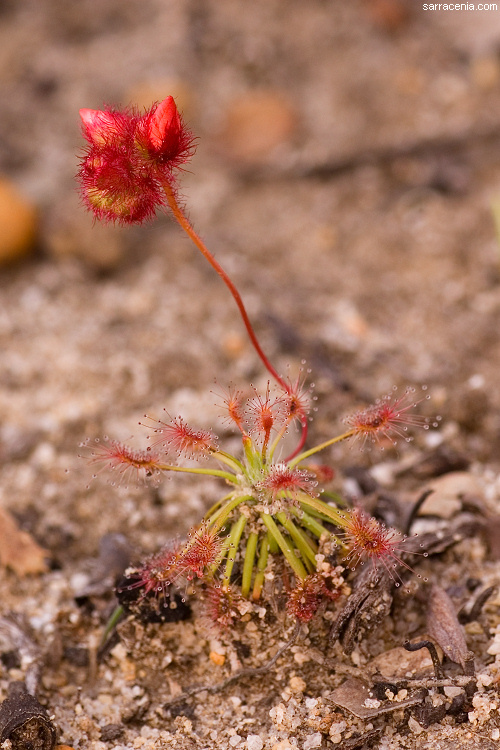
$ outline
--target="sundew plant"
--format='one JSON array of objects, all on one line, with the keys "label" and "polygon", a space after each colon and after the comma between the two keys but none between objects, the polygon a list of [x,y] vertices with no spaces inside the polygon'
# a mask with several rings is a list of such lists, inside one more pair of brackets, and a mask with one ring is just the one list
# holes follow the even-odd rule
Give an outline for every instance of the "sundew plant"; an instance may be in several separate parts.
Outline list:
[{"label": "sundew plant", "polygon": [[[321,483],[331,478],[332,471],[321,464],[321,452],[338,442],[355,439],[366,441],[406,439],[410,426],[428,427],[427,421],[413,411],[420,400],[410,388],[401,395],[394,393],[345,419],[345,432],[308,449],[307,441],[312,395],[302,375],[294,379],[282,376],[271,364],[260,345],[237,288],[193,228],[178,200],[178,175],[193,153],[193,136],[184,123],[171,96],[142,113],[134,109],[80,110],[83,135],[87,142],[78,173],[82,200],[98,220],[136,225],[154,217],[158,210],[167,209],[221,278],[234,299],[251,342],[270,378],[263,393],[251,387],[230,387],[221,398],[224,417],[241,439],[241,448],[236,456],[224,450],[215,434],[187,424],[181,415],[147,422],[147,449],[138,450],[110,439],[91,444],[90,461],[105,464],[116,474],[150,478],[174,472],[210,476],[226,485],[226,491],[182,541],[169,542],[164,548],[128,572],[124,589],[136,592],[140,601],[154,596],[162,607],[174,606],[174,592],[195,586],[212,621],[222,628],[227,627],[249,610],[249,603],[266,601],[279,581],[287,596],[288,613],[303,623],[311,619],[323,601],[334,600],[345,590],[345,576],[359,564],[370,563],[377,569],[385,569],[399,586],[398,567],[407,566],[401,558],[406,537],[359,510],[350,510],[321,491]],[[291,451],[286,449],[293,435],[297,438]]]}]

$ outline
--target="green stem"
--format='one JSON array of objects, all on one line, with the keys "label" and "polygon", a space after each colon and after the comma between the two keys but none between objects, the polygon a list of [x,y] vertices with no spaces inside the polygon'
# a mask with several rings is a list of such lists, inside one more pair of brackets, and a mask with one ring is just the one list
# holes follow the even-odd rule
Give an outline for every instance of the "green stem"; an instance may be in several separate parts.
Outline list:
[{"label": "green stem", "polygon": [[299,454],[292,460],[288,462],[289,467],[292,468],[300,463],[307,458],[323,450],[328,447],[351,437],[355,434],[355,430],[353,429],[344,433],[308,450]]},{"label": "green stem", "polygon": [[211,455],[234,470],[237,474],[243,472],[244,468],[242,463],[232,456],[224,451],[214,450]]},{"label": "green stem", "polygon": [[268,537],[269,552],[272,554],[278,554],[280,550],[279,546],[276,541],[272,535],[268,533],[267,535]]},{"label": "green stem", "polygon": [[304,493],[301,493],[299,499],[301,504],[316,511],[331,522],[342,528],[346,528],[349,524],[349,516],[344,512],[330,506],[324,503],[320,500]]},{"label": "green stem", "polygon": [[213,515],[218,508],[231,498],[234,497],[234,492],[232,492],[220,499],[215,502],[206,513],[204,517],[206,521]]},{"label": "green stem", "polygon": [[281,441],[290,425],[290,420],[287,420],[278,433],[276,437],[272,443],[269,452],[269,462],[273,461],[274,454],[277,447],[280,442]]},{"label": "green stem", "polygon": [[222,584],[223,588],[229,585],[232,572],[236,558],[237,551],[241,537],[247,521],[246,517],[241,514],[238,520],[233,525],[229,537],[229,544],[228,553],[226,561],[225,573],[222,579]]},{"label": "green stem", "polygon": [[313,550],[311,547],[311,541],[307,537],[293,522],[284,512],[279,512],[275,516],[290,535],[302,557],[305,565],[311,564],[314,571],[316,568],[316,561],[315,554],[317,550]]},{"label": "green stem", "polygon": [[161,471],[172,471],[185,473],[206,475],[224,478],[227,481],[236,484],[238,483],[238,478],[233,474],[221,470],[183,467],[164,464],[159,464],[157,468]]},{"label": "green stem", "polygon": [[261,512],[260,518],[277,544],[296,575],[300,579],[306,578],[307,572],[301,562],[296,555],[294,550],[287,541],[270,515]]},{"label": "green stem", "polygon": [[327,536],[331,533],[312,516],[304,511],[294,508],[290,508],[291,512],[298,518],[301,526],[303,526],[320,539],[323,535]]},{"label": "green stem", "polygon": [[214,531],[218,531],[223,527],[233,510],[245,501],[252,500],[251,496],[244,495],[234,497],[231,501],[222,506],[212,517],[205,517],[209,526],[213,526]]},{"label": "green stem", "polygon": [[119,604],[113,611],[113,612],[107,621],[105,629],[103,633],[100,645],[101,648],[105,644],[110,634],[115,627],[125,614],[124,608]]},{"label": "green stem", "polygon": [[260,549],[259,558],[257,564],[257,572],[255,576],[252,598],[256,602],[260,597],[265,578],[265,570],[266,570],[269,552],[269,544],[270,536],[268,532],[262,540]]},{"label": "green stem", "polygon": [[258,540],[258,532],[251,532],[248,537],[245,554],[242,577],[241,591],[243,598],[248,598],[251,586],[252,575],[254,566]]}]

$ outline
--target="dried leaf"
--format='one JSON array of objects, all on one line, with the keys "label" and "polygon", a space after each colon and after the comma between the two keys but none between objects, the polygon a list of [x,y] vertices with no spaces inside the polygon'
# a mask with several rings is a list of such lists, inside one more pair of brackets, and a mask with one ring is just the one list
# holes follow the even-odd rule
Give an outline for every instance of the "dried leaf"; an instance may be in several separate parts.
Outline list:
[{"label": "dried leaf", "polygon": [[438,644],[449,659],[454,662],[460,664],[465,671],[467,662],[470,661],[470,654],[468,650],[463,629],[458,620],[454,605],[447,593],[437,585],[432,585],[427,614],[427,629],[430,635]]},{"label": "dried leaf", "polygon": [[366,720],[388,713],[421,703],[427,693],[426,689],[413,692],[405,699],[396,701],[382,700],[377,699],[369,686],[363,681],[356,678],[349,678],[342,685],[326,696],[327,700],[339,707],[345,709],[359,718]]},{"label": "dried leaf", "polygon": [[13,517],[5,510],[0,508],[0,566],[11,568],[17,575],[22,576],[47,572],[48,568],[46,560],[50,556],[47,551],[38,545],[29,533],[21,529]]},{"label": "dried leaf", "polygon": [[410,652],[402,647],[397,647],[380,654],[370,661],[366,668],[372,674],[380,674],[387,680],[401,680],[409,677],[414,678],[420,678],[434,674],[432,659],[426,649],[422,649],[418,651]]}]

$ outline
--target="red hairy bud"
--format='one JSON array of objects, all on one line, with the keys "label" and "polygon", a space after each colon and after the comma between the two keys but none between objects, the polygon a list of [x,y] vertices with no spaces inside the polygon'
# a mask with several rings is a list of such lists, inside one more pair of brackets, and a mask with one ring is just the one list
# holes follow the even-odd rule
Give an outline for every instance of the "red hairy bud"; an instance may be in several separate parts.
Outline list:
[{"label": "red hairy bud", "polygon": [[83,135],[89,144],[83,156],[78,174],[83,201],[97,218],[122,223],[141,223],[145,220],[153,217],[158,209],[166,205],[164,186],[167,182],[171,188],[175,186],[175,171],[192,156],[193,148],[193,137],[182,121],[172,97],[167,97],[164,101],[142,114],[133,109],[128,111],[80,109]]}]

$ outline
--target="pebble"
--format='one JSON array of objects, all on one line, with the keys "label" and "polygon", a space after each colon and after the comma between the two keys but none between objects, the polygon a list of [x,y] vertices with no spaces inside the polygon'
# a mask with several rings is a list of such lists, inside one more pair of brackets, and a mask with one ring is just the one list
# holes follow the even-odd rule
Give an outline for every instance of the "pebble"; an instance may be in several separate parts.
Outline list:
[{"label": "pebble", "polygon": [[408,727],[412,732],[414,734],[418,735],[425,731],[423,727],[412,717],[408,720]]},{"label": "pebble", "polygon": [[263,741],[259,735],[248,735],[246,740],[247,750],[262,750],[264,745]]},{"label": "pebble", "polygon": [[225,662],[226,657],[222,654],[219,653],[215,651],[211,651],[209,657],[212,662],[216,665],[219,666],[223,666]]},{"label": "pebble", "polygon": [[307,686],[305,681],[300,677],[294,676],[290,678],[289,683],[290,688],[293,693],[301,693],[305,692]]},{"label": "pebble", "polygon": [[471,474],[466,472],[451,472],[435,479],[430,483],[429,488],[433,490],[432,494],[426,499],[420,511],[420,515],[434,515],[438,517],[448,519],[461,510],[462,504],[461,499],[466,496],[480,498],[484,495],[479,481]]},{"label": "pebble", "polygon": [[313,750],[313,748],[317,748],[321,746],[322,742],[322,735],[319,731],[306,737],[303,743],[303,750]]},{"label": "pebble", "polygon": [[403,0],[369,0],[365,5],[366,11],[373,24],[386,32],[395,33],[399,31],[409,20],[410,16],[409,5]]},{"label": "pebble", "polygon": [[500,64],[495,54],[486,56],[480,56],[473,59],[471,63],[471,75],[472,79],[478,88],[485,90],[489,90],[494,88],[500,84]]},{"label": "pebble", "polygon": [[26,198],[20,194],[16,187],[5,178],[0,178],[0,225],[2,229],[0,236],[0,265],[4,265],[21,259],[30,254],[34,249],[37,232],[37,217],[36,210]]},{"label": "pebble", "polygon": [[224,123],[222,127],[221,138],[225,152],[230,154],[236,160],[252,163],[265,161],[274,149],[279,146],[290,142],[296,129],[297,121],[295,110],[291,103],[280,91],[252,91],[232,101],[226,111]]}]

